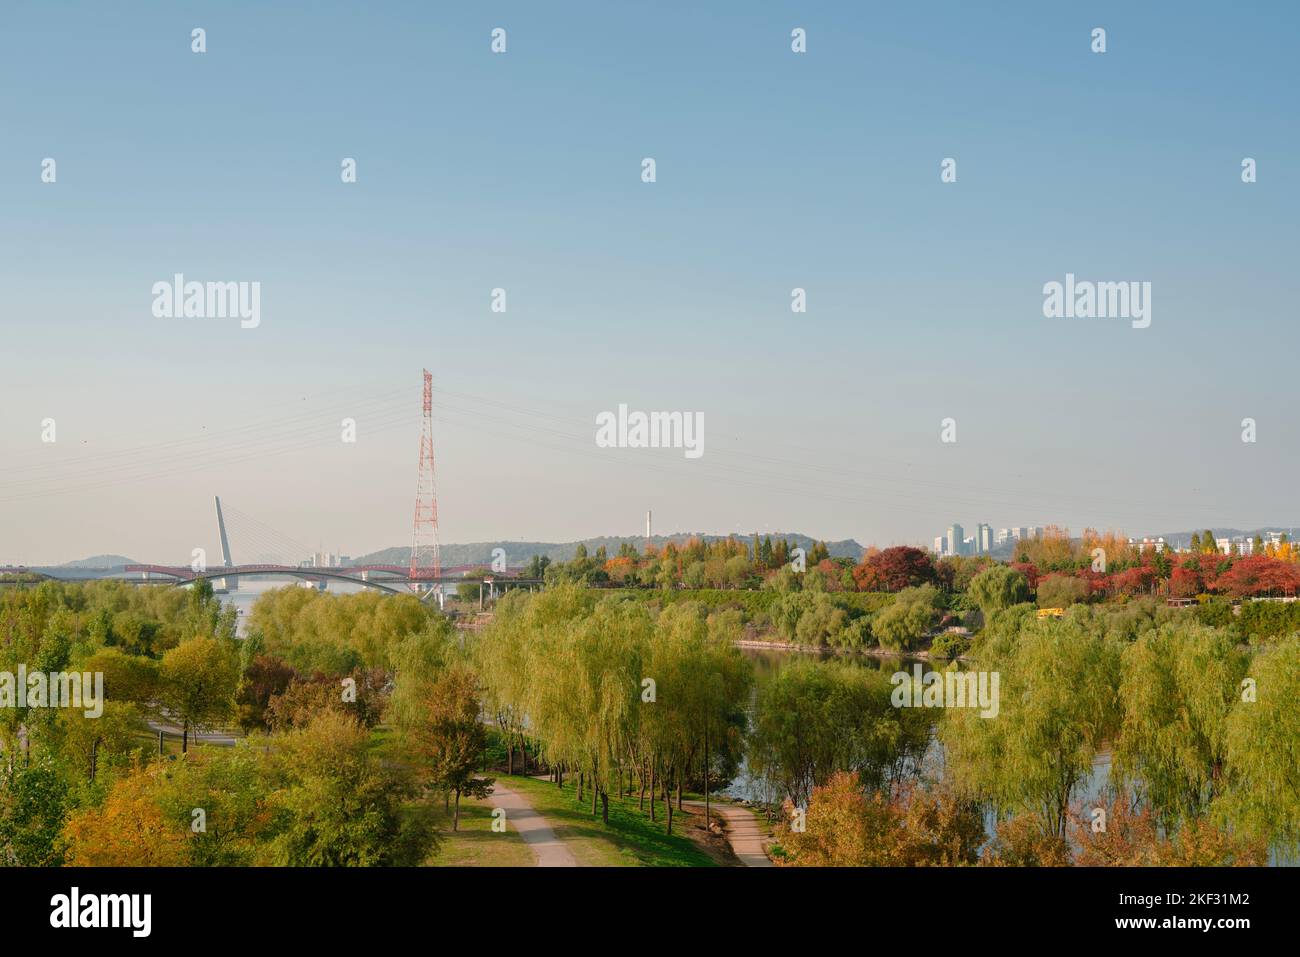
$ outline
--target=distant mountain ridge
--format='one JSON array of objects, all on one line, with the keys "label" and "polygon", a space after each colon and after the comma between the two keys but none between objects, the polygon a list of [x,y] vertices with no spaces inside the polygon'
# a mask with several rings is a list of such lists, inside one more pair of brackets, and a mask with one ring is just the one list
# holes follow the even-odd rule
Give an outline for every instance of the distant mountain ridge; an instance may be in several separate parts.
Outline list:
[{"label": "distant mountain ridge", "polygon": [[[516,566],[527,564],[534,555],[545,556],[556,562],[572,560],[578,544],[585,545],[590,554],[603,546],[610,558],[616,555],[621,545],[627,542],[643,553],[647,542],[660,549],[670,542],[680,546],[692,538],[699,538],[707,542],[718,541],[733,537],[748,544],[752,541],[753,534],[731,536],[695,533],[676,533],[669,535],[656,535],[647,540],[644,536],[605,536],[564,543],[541,542],[501,541],[461,544],[444,544],[440,546],[440,559],[443,566],[491,564],[494,549],[503,548],[507,565]],[[380,550],[352,559],[355,564],[406,564],[410,557],[410,546],[398,546]],[[860,559],[864,547],[853,539],[826,542],[830,556]],[[758,538],[786,539],[807,550],[820,540],[800,533],[760,532]]]},{"label": "distant mountain ridge", "polygon": [[104,554],[64,563],[54,567],[65,568],[82,568],[105,569],[115,568],[131,564],[137,564],[134,559],[119,554]]}]

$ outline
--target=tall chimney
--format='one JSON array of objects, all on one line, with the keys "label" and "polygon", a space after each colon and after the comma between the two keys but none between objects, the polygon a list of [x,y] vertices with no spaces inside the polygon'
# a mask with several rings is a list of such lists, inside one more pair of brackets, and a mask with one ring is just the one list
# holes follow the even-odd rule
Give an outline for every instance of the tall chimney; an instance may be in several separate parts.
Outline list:
[{"label": "tall chimney", "polygon": [[646,516],[646,537],[648,541],[652,536],[651,511],[647,509]]}]

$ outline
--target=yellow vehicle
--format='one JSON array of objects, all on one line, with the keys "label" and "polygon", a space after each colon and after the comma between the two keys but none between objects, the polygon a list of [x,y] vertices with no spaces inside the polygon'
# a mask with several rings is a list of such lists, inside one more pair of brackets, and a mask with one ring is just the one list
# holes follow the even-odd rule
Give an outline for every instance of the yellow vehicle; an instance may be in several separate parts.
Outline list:
[{"label": "yellow vehicle", "polygon": [[1037,619],[1054,618],[1061,618],[1064,614],[1064,608],[1042,608],[1037,611]]}]

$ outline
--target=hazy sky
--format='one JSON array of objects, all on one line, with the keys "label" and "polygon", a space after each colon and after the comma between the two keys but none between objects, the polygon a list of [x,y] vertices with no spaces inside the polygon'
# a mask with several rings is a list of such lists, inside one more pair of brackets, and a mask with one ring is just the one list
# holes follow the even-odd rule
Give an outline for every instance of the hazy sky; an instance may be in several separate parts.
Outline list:
[{"label": "hazy sky", "polygon": [[[216,548],[211,496],[304,545],[355,554],[411,541],[423,366],[433,370],[442,540],[553,539],[640,533],[649,507],[658,532],[784,530],[869,542],[928,542],[951,522],[1115,528],[1138,534],[1205,526],[1295,524],[1298,251],[1297,8],[1293,3],[816,3],[59,3],[8,3],[0,17],[0,562],[59,562],[101,552],[187,563],[192,547]],[[237,320],[154,318],[151,287],[178,272],[193,280],[261,282],[261,326],[242,330]],[[1044,318],[1042,285],[1070,272],[1082,279],[1152,283],[1152,322]],[[706,452],[596,448],[595,415],[618,407],[703,412]],[[808,313],[791,313],[791,288],[807,289]],[[234,536],[235,560],[253,560],[254,542]],[[492,28],[507,30],[508,53],[490,53]],[[358,183],[341,183],[342,158],[357,159]],[[507,313],[489,311],[492,288],[507,289]],[[1258,161],[1258,183],[1241,183],[1242,158]],[[807,29],[807,54],[790,51],[792,28]],[[1092,28],[1107,29],[1107,53],[1090,52]],[[357,419],[357,443],[340,441],[342,418]],[[957,183],[939,182],[944,157],[957,160]],[[1257,419],[1258,442],[1242,443],[1242,418]],[[192,28],[206,29],[207,53],[191,53]],[[657,183],[641,182],[642,158],[657,160]],[[957,420],[957,442],[939,441],[944,417]],[[44,158],[57,161],[57,183],[40,182]],[[41,442],[44,419],[56,420],[56,442]]]}]

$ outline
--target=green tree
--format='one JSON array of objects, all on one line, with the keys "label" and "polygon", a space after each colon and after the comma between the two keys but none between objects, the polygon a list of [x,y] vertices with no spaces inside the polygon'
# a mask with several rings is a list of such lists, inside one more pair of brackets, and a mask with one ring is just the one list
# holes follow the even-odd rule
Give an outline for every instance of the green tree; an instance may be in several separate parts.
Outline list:
[{"label": "green tree", "polygon": [[1064,839],[1070,800],[1091,771],[1093,756],[1119,727],[1119,645],[1090,632],[1070,616],[1061,621],[1039,621],[1022,614],[1001,617],[977,650],[980,669],[999,676],[999,711],[996,719],[982,717],[977,709],[947,708],[940,723],[940,735],[946,747],[946,764],[963,793],[990,801],[999,814],[1034,814],[1044,834]]},{"label": "green tree", "polygon": [[1248,676],[1252,683],[1242,687],[1227,722],[1227,763],[1230,787],[1220,803],[1220,810],[1244,831],[1294,853],[1300,846],[1300,762],[1294,758],[1300,737],[1300,674],[1300,636],[1291,636],[1252,658]]},{"label": "green tree", "polygon": [[400,768],[386,766],[369,752],[369,734],[351,717],[327,710],[305,727],[272,738],[276,746],[267,757],[278,784],[270,804],[276,819],[277,834],[261,851],[264,862],[282,866],[384,866],[410,864],[421,860],[435,841],[426,818],[403,813],[405,804],[416,793],[412,781]]},{"label": "green tree", "polygon": [[920,640],[933,626],[938,617],[939,608],[942,600],[939,592],[932,584],[903,589],[897,595],[896,600],[877,615],[872,622],[872,632],[882,647],[899,651],[911,650],[919,644]]},{"label": "green tree", "polygon": [[160,698],[167,716],[180,722],[182,729],[182,752],[187,751],[190,730],[200,731],[216,727],[231,717],[235,710],[235,695],[239,680],[238,659],[234,649],[227,643],[216,639],[198,637],[182,643],[164,655],[160,669]]},{"label": "green tree", "polygon": [[806,807],[814,789],[827,783],[836,771],[857,772],[866,785],[874,787],[896,784],[915,770],[929,741],[929,717],[920,709],[895,709],[891,703],[892,684],[884,673],[842,663],[799,660],[788,664],[765,684],[760,686],[755,700],[748,755],[751,771],[767,783],[777,800],[789,797],[797,806]]},{"label": "green tree", "polygon": [[1224,786],[1228,720],[1249,660],[1227,633],[1182,621],[1143,634],[1123,651],[1120,688],[1123,716],[1120,734],[1114,746],[1114,768],[1119,784],[1140,786],[1145,800],[1166,827],[1201,816]]},{"label": "green tree", "polygon": [[1065,608],[1072,604],[1086,600],[1091,589],[1087,581],[1070,575],[1053,574],[1039,580],[1037,588],[1037,605],[1042,608]]},{"label": "green tree", "polygon": [[460,801],[462,794],[481,799],[492,793],[493,779],[477,777],[487,744],[487,732],[480,719],[481,709],[477,674],[464,663],[454,663],[428,682],[426,693],[421,696],[422,707],[414,723],[405,730],[416,754],[424,760],[431,784],[449,794],[454,794],[453,831],[458,830]]},{"label": "green tree", "polygon": [[986,622],[996,613],[1012,606],[1029,600],[1030,590],[1028,580],[1023,573],[1006,565],[997,564],[984,569],[972,579],[968,588],[968,594],[978,605]]},{"label": "green tree", "polygon": [[64,862],[64,849],[61,833],[70,804],[69,787],[50,758],[42,758],[29,764],[13,762],[0,763],[0,863],[9,866],[58,866]]}]

